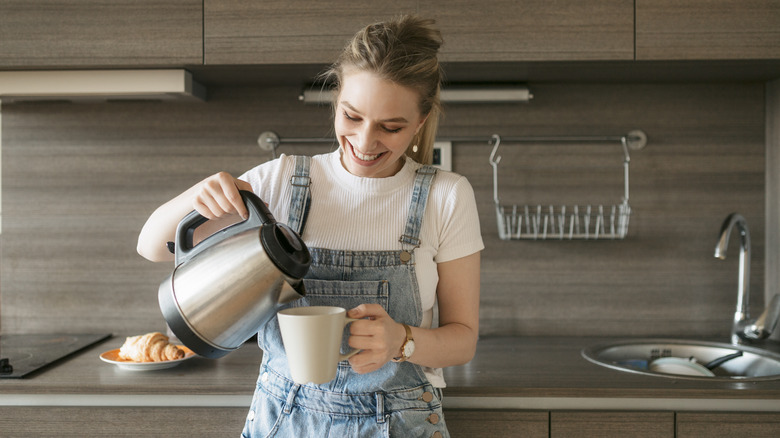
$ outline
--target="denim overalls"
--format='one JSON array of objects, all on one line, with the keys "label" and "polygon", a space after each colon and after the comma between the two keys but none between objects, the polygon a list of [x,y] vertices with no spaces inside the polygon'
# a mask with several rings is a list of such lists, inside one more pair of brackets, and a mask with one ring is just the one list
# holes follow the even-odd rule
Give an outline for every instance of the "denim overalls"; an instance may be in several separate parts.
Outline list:
[{"label": "denim overalls", "polygon": [[[419,364],[389,362],[377,371],[362,375],[354,372],[347,361],[339,362],[336,378],[322,385],[298,385],[291,380],[277,321],[274,317],[258,335],[258,342],[264,353],[257,386],[242,437],[449,437],[442,414],[441,390],[430,385]],[[422,320],[421,302],[416,278],[414,249],[419,245],[419,232],[429,191],[436,169],[426,165],[417,171],[404,234],[400,237],[401,249],[386,251],[350,251],[310,248],[313,263],[305,278],[306,296],[292,306],[333,305],[350,309],[362,303],[380,304],[395,321],[418,327]],[[310,158],[299,156],[296,160],[288,225],[302,234],[310,204],[309,175]],[[342,351],[346,351],[346,334]]]}]

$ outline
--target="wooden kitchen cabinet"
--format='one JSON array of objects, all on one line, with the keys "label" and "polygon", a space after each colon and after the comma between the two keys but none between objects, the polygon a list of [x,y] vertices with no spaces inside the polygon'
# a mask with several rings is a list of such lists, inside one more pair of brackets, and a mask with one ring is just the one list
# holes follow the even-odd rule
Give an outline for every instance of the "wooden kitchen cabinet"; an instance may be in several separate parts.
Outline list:
[{"label": "wooden kitchen cabinet", "polygon": [[405,13],[415,13],[417,0],[400,0],[392,2],[377,0],[354,1],[330,0],[313,2],[308,0],[268,0],[260,2],[237,0],[204,0],[204,30],[205,64],[273,64],[330,63],[334,61],[341,49],[355,32],[367,24]]},{"label": "wooden kitchen cabinet", "polygon": [[629,437],[636,438],[674,438],[675,434],[674,412],[600,411],[552,411],[550,422],[550,438],[576,437],[583,438],[608,438],[612,437],[619,438]]},{"label": "wooden kitchen cabinet", "polygon": [[683,2],[675,0],[636,0],[636,60],[723,60],[746,59],[780,59],[780,0],[687,0]]},{"label": "wooden kitchen cabinet", "polygon": [[755,438],[768,437],[780,437],[780,413],[774,412],[751,413],[741,412],[679,412],[676,419],[677,427],[677,438],[692,438],[696,437],[719,438],[748,437]]},{"label": "wooden kitchen cabinet", "polygon": [[495,438],[507,437],[544,438],[549,438],[549,413],[545,411],[482,410],[454,409],[445,409],[444,414],[448,429],[452,438],[490,437]]},{"label": "wooden kitchen cabinet", "polygon": [[441,52],[443,61],[532,61],[585,60],[634,60],[634,0],[593,0],[585,2],[578,0],[564,0],[552,2],[545,0],[498,0],[476,3],[470,0],[430,0],[419,3],[420,15],[435,18],[446,40]]},{"label": "wooden kitchen cabinet", "polygon": [[126,436],[131,437],[240,437],[249,408],[221,407],[145,407],[45,406],[0,406],[0,436],[29,436],[34,437],[55,436],[106,437]]},{"label": "wooden kitchen cabinet", "polygon": [[422,2],[403,0],[396,2],[377,1],[353,2],[338,0],[311,2],[305,0],[250,2],[238,0],[205,0],[205,64],[331,63],[347,40],[364,25],[405,13],[414,13],[436,19],[445,39],[441,54],[442,61],[599,60],[632,60],[634,56],[633,0],[599,0],[584,2],[573,0],[550,2],[543,0],[496,0],[477,4],[469,0],[434,0]]},{"label": "wooden kitchen cabinet", "polygon": [[202,64],[202,0],[144,0],[108,2],[97,0],[76,0],[65,2],[33,2],[26,0],[4,0],[0,5],[0,68],[44,68],[120,66],[144,67],[157,66],[181,66],[191,64]]}]

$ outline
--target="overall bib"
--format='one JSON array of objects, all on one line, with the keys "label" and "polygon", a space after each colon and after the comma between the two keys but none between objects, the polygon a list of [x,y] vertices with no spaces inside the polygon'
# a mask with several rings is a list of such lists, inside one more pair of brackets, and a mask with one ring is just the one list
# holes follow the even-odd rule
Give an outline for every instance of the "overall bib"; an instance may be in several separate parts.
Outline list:
[{"label": "overall bib", "polygon": [[[300,385],[292,382],[277,320],[275,316],[258,335],[258,342],[264,353],[257,385],[242,437],[449,437],[442,413],[441,391],[430,384],[420,366],[407,362],[389,362],[377,371],[362,375],[354,372],[346,360],[339,363],[336,377],[329,383]],[[418,327],[423,317],[416,274],[414,249],[419,245],[419,236],[425,204],[436,169],[425,165],[417,171],[404,234],[400,237],[401,249],[385,251],[346,251],[309,247],[313,262],[305,278],[306,296],[291,306],[329,305],[350,309],[364,303],[380,304],[395,321]],[[310,158],[299,155],[291,182],[293,186],[288,225],[302,234],[310,203],[309,178]],[[347,351],[346,333],[341,351]]]}]

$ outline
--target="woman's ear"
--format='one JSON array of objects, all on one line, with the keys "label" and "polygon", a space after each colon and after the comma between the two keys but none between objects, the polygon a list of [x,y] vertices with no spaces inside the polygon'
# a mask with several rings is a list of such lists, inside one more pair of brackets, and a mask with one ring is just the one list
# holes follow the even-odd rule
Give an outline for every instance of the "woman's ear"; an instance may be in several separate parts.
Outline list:
[{"label": "woman's ear", "polygon": [[425,124],[430,113],[429,113],[425,115],[419,123],[416,128],[415,135],[419,134],[419,132],[421,129]]}]

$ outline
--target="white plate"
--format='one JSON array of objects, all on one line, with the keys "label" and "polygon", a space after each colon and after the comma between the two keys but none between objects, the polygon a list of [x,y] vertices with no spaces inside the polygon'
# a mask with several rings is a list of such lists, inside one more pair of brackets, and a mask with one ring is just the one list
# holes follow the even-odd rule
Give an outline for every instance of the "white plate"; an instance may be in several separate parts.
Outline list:
[{"label": "white plate", "polygon": [[664,357],[652,361],[649,365],[650,371],[669,374],[692,376],[714,377],[714,373],[705,367],[695,362],[686,359],[674,357]]},{"label": "white plate", "polygon": [[177,345],[177,347],[185,351],[185,355],[183,359],[155,362],[136,362],[123,359],[119,357],[119,349],[110,350],[105,352],[100,355],[100,359],[106,362],[117,366],[117,368],[134,371],[148,371],[164,369],[174,367],[187,360],[195,356],[195,353],[186,346]]}]

